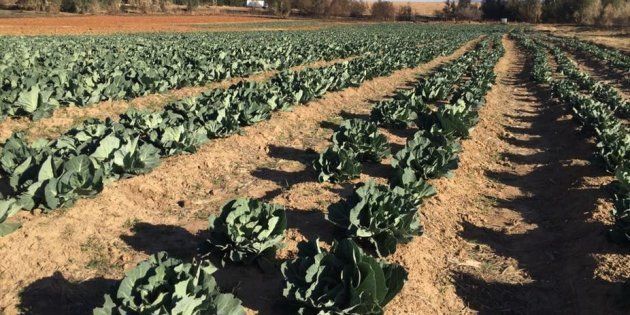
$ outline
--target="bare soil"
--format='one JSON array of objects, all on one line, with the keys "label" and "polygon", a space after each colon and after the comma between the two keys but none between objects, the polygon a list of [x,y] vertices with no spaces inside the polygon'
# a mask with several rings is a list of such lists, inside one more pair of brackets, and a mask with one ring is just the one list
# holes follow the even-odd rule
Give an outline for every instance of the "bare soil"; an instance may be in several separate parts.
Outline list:
[{"label": "bare soil", "polygon": [[[409,6],[412,8],[413,12],[419,15],[430,16],[435,16],[437,12],[441,12],[445,6],[445,2],[434,2],[410,1],[406,2],[404,1],[394,1],[393,4],[397,10],[403,6]],[[368,1],[372,3],[377,1]]]},{"label": "bare soil", "polygon": [[[89,15],[7,18],[0,19],[0,35],[67,35],[90,34],[130,33],[139,32],[178,32],[199,31],[198,25],[213,23],[224,23],[281,22],[282,20],[266,17],[239,15],[224,15]],[[255,26],[247,25],[247,29],[254,30]],[[231,29],[238,30],[238,27],[230,25]]]},{"label": "bare soil", "polygon": [[[466,154],[475,154],[472,165],[486,160],[468,194],[477,197],[477,202],[459,215],[463,219],[458,225],[457,237],[464,246],[458,252],[458,265],[451,272],[457,294],[468,309],[484,313],[510,312],[517,313],[622,314],[615,300],[621,281],[630,277],[630,259],[628,249],[608,243],[605,236],[606,227],[611,223],[609,214],[611,191],[606,187],[612,180],[593,159],[594,145],[585,133],[581,133],[571,119],[565,106],[551,102],[549,93],[529,80],[528,69],[531,65],[511,42],[507,42],[508,53],[499,65],[499,83],[488,96],[488,103],[482,111],[478,133],[472,137],[483,142],[481,147],[465,142],[462,171],[466,169]],[[467,188],[460,188],[457,192],[466,192]],[[483,132],[484,126],[488,126],[488,133]]]}]

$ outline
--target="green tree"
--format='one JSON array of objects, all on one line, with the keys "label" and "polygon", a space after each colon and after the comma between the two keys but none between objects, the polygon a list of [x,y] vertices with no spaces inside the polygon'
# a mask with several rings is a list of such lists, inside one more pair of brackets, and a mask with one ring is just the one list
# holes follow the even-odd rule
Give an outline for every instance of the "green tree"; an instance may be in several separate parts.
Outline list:
[{"label": "green tree", "polygon": [[509,11],[513,12],[514,17],[519,20],[526,22],[537,23],[541,21],[542,11],[542,4],[540,0],[508,0],[507,7]]},{"label": "green tree", "polygon": [[508,10],[507,5],[507,0],[483,0],[481,5],[481,9],[483,14],[483,18],[486,19],[497,20],[503,18],[513,18],[513,14]]}]

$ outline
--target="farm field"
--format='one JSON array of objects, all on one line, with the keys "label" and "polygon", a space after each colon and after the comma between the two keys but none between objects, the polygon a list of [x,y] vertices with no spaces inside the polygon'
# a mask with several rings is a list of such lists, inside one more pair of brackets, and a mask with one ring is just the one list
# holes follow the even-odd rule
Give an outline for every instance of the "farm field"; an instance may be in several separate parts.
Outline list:
[{"label": "farm field", "polygon": [[0,314],[296,314],[340,314],[545,313],[627,314],[630,310],[630,136],[627,129],[630,112],[630,57],[621,48],[557,34],[554,30],[489,24],[327,23],[315,21],[279,21],[245,17],[224,21],[204,16],[119,19],[120,28],[60,19],[47,37],[19,26],[0,37],[0,118]]}]

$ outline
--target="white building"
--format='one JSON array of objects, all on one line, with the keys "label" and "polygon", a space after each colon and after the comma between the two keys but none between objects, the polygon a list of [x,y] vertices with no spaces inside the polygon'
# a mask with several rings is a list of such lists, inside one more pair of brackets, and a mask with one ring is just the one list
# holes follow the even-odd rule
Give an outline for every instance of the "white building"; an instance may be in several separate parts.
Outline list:
[{"label": "white building", "polygon": [[248,7],[258,8],[262,8],[266,7],[265,2],[264,0],[247,0],[246,5]]}]

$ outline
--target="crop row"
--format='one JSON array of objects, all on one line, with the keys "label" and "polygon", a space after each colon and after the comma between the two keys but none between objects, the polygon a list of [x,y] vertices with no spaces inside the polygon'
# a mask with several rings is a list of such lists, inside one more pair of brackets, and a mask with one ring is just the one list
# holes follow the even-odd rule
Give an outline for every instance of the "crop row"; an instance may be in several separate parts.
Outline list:
[{"label": "crop row", "polygon": [[[465,93],[466,89],[459,89],[457,93],[452,94],[453,89],[458,85],[465,76],[471,76],[476,69],[475,64],[482,61],[479,57],[485,47],[490,44],[490,41],[484,40],[479,43],[477,49],[466,53],[455,61],[442,66],[439,70],[435,72],[428,78],[423,77],[409,89],[398,90],[391,99],[383,100],[377,103],[373,108],[370,115],[371,120],[382,126],[395,127],[404,127],[412,125],[417,119],[427,115],[418,116],[417,106],[431,102],[446,101],[449,96],[456,99],[466,97]],[[457,110],[457,105],[443,106],[438,109],[437,118],[444,120],[450,111]]]},{"label": "crop row", "polygon": [[538,43],[544,46],[551,51],[558,64],[558,70],[565,76],[572,81],[578,84],[579,88],[588,92],[596,100],[607,105],[618,117],[625,119],[630,118],[630,101],[624,100],[620,93],[611,85],[601,81],[596,80],[586,73],[580,70],[575,62],[569,59],[558,47],[539,40]]},{"label": "crop row", "polygon": [[242,126],[268,119],[274,110],[285,110],[297,104],[302,104],[322,96],[329,91],[336,91],[361,84],[365,80],[389,74],[396,69],[412,67],[432,59],[438,55],[451,52],[462,43],[479,35],[486,29],[474,29],[468,32],[454,31],[448,34],[418,36],[417,41],[432,41],[432,46],[383,46],[389,53],[383,56],[372,54],[346,62],[335,64],[329,67],[282,72],[265,82],[235,84],[229,88],[210,91],[198,97],[173,102],[159,112],[130,111],[121,115],[118,123],[111,120],[89,120],[69,131],[57,139],[28,144],[18,132],[7,140],[0,155],[0,169],[7,188],[0,203],[0,227],[5,235],[19,226],[2,222],[21,209],[29,210],[38,207],[53,209],[72,205],[75,199],[94,196],[101,191],[105,182],[149,172],[159,164],[160,158],[186,152],[193,152],[208,139],[227,136],[237,131]]},{"label": "crop row", "polygon": [[[504,52],[498,35],[480,42],[475,49],[434,73],[430,77],[444,77],[448,75],[460,77],[469,72],[470,78],[461,83],[453,92],[443,96],[442,100],[451,95],[449,104],[432,106],[437,100],[425,100],[422,89],[415,88],[400,90],[394,95],[406,94],[408,98],[404,103],[395,98],[397,106],[413,111],[416,117],[411,123],[386,125],[395,128],[403,128],[414,124],[419,130],[408,141],[405,147],[394,155],[391,162],[394,171],[389,179],[389,187],[377,185],[371,182],[360,186],[349,200],[329,210],[329,220],[344,229],[349,236],[370,243],[379,255],[386,256],[394,252],[398,242],[406,242],[421,231],[417,219],[416,207],[422,203],[422,199],[436,193],[426,180],[447,176],[457,167],[457,156],[460,151],[459,140],[467,137],[478,120],[478,111],[495,78],[493,67]],[[359,177],[361,162],[379,163],[391,153],[385,137],[378,132],[377,124],[383,125],[381,120],[371,121],[356,119],[347,121],[333,134],[331,146],[323,152],[313,164],[320,181],[340,182]],[[379,204],[378,200],[390,196],[392,204]],[[427,81],[423,77],[415,87],[423,87]],[[397,121],[395,115],[386,117],[385,121]],[[348,213],[349,206],[356,206]]]},{"label": "crop row", "polygon": [[561,102],[570,106],[574,118],[579,123],[583,130],[595,135],[597,141],[598,155],[608,171],[615,172],[617,177],[617,192],[615,196],[615,206],[613,213],[616,222],[608,235],[614,240],[620,242],[630,242],[630,173],[628,161],[630,161],[630,135],[626,126],[614,113],[620,110],[611,102],[604,103],[596,99],[596,93],[587,88],[581,89],[580,78],[584,78],[587,74],[580,74],[575,64],[564,55],[560,50],[550,47],[558,68],[558,72],[567,75],[563,78],[559,79],[553,77],[553,72],[547,60],[547,51],[544,45],[525,34],[512,33],[512,35],[534,58],[534,64],[532,70],[533,78],[539,83],[544,83],[548,84],[554,96]]},{"label": "crop row", "polygon": [[559,44],[572,50],[592,57],[601,62],[609,65],[612,67],[621,71],[627,75],[630,71],[630,56],[627,55],[618,50],[606,47],[581,40],[577,38],[557,37],[551,37],[554,42]]},{"label": "crop row", "polygon": [[[380,51],[386,46],[397,45],[410,46],[418,44],[417,37],[425,38],[427,29],[421,27],[405,28],[393,26],[386,27],[346,27],[323,30],[275,33],[201,33],[166,35],[129,35],[94,37],[81,36],[73,37],[0,37],[0,43],[4,48],[0,54],[0,117],[24,116],[35,119],[45,117],[61,106],[84,106],[111,99],[127,99],[186,86],[196,86],[232,77],[240,77],[271,69],[282,69],[318,60],[330,60]],[[435,38],[440,33],[432,33]]]},{"label": "crop row", "polygon": [[[358,185],[350,198],[330,207],[328,219],[346,233],[346,237],[334,242],[329,250],[321,248],[316,239],[299,243],[297,257],[282,264],[283,294],[288,303],[283,304],[301,314],[383,314],[383,308],[403,288],[408,272],[401,266],[371,256],[358,245],[368,243],[381,257],[394,253],[397,243],[406,242],[422,232],[418,211],[423,198],[436,193],[425,180],[441,176],[456,167],[459,136],[450,132],[437,118],[433,120],[419,120],[415,124],[420,129],[395,158],[394,166],[414,179],[399,187],[394,179],[389,186],[379,185],[371,181]],[[244,314],[240,300],[230,294],[220,293],[211,274],[217,269],[209,262],[209,258],[219,258],[223,263],[257,264],[265,268],[274,268],[272,261],[276,250],[282,243],[287,223],[284,207],[241,197],[228,202],[222,207],[220,216],[210,218],[209,237],[201,249],[202,255],[191,264],[168,257],[166,253],[159,253],[129,272],[113,296],[107,294],[103,307],[95,309],[94,314],[116,314],[158,309],[166,313],[177,313],[183,309],[198,312],[225,314]],[[503,52],[499,35],[477,46],[474,52],[453,62],[470,74],[470,79],[460,85],[454,93],[450,103],[463,106],[463,111],[476,113],[495,78],[492,70]],[[351,151],[354,159],[361,155],[374,161],[387,155],[386,141],[378,133],[375,122],[351,120],[343,124],[333,136],[333,141]],[[429,103],[410,103],[409,107],[431,117]],[[471,129],[476,121],[465,118],[468,114],[459,116],[459,123]],[[419,92],[415,98],[423,99]],[[437,171],[429,176],[429,170]]]}]

